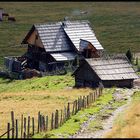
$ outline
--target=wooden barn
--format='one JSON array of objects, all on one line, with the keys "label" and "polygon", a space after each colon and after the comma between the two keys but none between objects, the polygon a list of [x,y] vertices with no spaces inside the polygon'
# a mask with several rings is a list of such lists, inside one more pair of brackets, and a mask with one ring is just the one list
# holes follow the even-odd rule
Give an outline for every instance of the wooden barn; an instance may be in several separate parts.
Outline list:
[{"label": "wooden barn", "polygon": [[27,64],[29,68],[33,68],[42,71],[51,71],[53,66],[54,69],[54,65],[57,66],[63,67],[65,63],[72,63],[77,55],[81,54],[83,57],[88,58],[95,58],[100,57],[103,51],[103,47],[97,39],[94,32],[90,26],[89,21],[66,21],[65,19],[65,21],[53,23],[41,24],[36,24],[32,26],[32,27],[25,37],[22,42],[23,46],[26,45],[28,46],[28,50],[26,54],[23,56],[26,56],[28,61],[27,60]]},{"label": "wooden barn", "polygon": [[104,58],[92,58],[83,60],[82,64],[77,68],[73,74],[74,77],[75,75],[75,86],[78,87],[98,87],[100,83],[102,83],[104,87],[110,87],[114,86],[119,87],[126,87],[131,88],[133,85],[133,80],[137,78],[138,78],[133,68],[132,67],[131,63],[130,63],[125,55],[120,55],[122,56],[115,56]]}]

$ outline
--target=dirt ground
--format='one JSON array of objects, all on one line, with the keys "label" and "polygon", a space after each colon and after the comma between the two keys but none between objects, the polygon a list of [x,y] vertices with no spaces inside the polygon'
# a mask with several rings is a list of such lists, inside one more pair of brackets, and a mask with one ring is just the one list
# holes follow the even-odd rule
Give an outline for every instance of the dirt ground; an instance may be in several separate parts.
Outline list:
[{"label": "dirt ground", "polygon": [[140,58],[140,53],[135,53],[134,56]]},{"label": "dirt ground", "polygon": [[134,88],[136,88],[140,89],[140,78],[135,80],[134,81]]},{"label": "dirt ground", "polygon": [[139,90],[138,87],[138,85],[140,89],[140,79],[136,79],[134,84],[134,88],[130,89],[125,89],[124,94],[120,94],[122,93],[122,89],[117,89],[115,94],[114,95],[115,100],[122,100],[123,98],[127,98],[127,102],[126,104],[122,106],[117,108],[108,119],[105,119],[102,126],[103,128],[103,129],[95,131],[89,130],[88,129],[88,125],[89,125],[91,121],[95,119],[95,118],[94,114],[87,122],[82,125],[81,126],[81,130],[79,132],[69,138],[103,138],[108,132],[112,130],[113,124],[114,121],[120,112],[122,112],[127,109],[131,101],[131,97],[135,91]]}]

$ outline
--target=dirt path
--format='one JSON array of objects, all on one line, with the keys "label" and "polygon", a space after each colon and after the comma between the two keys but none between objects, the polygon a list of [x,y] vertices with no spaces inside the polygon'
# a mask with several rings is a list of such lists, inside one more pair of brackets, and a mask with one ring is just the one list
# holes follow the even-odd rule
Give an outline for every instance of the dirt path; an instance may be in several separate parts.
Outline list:
[{"label": "dirt path", "polygon": [[71,138],[103,138],[106,133],[110,131],[111,131],[112,127],[113,127],[113,123],[116,118],[120,112],[122,112],[127,109],[129,105],[131,102],[131,96],[133,95],[134,91],[138,90],[136,89],[127,89],[123,90],[124,93],[122,94],[122,89],[117,89],[117,93],[115,95],[114,93],[114,98],[116,98],[116,100],[127,99],[127,103],[126,104],[122,106],[117,108],[112,114],[109,118],[105,119],[102,123],[102,127],[103,129],[96,131],[92,132],[94,131],[88,129],[88,125],[95,119],[95,116],[94,115],[89,118],[89,120],[81,125],[81,130],[76,134],[70,137]]}]

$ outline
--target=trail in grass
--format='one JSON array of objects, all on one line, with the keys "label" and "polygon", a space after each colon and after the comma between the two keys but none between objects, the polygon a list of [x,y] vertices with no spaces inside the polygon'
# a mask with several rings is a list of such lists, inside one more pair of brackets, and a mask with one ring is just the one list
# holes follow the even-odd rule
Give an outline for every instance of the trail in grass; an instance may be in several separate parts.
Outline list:
[{"label": "trail in grass", "polygon": [[[88,126],[89,126],[91,122],[95,120],[96,116],[94,115],[89,118],[89,120],[81,125],[81,130],[74,135],[70,137],[73,138],[100,138],[104,137],[104,135],[112,129],[113,123],[116,118],[120,112],[122,112],[127,109],[127,108],[131,102],[131,97],[136,89],[126,89],[122,91],[122,89],[118,89],[119,92],[115,95],[114,95],[116,99],[117,100],[119,100],[117,101],[124,99],[122,100],[127,100],[127,103],[119,107],[112,113],[111,114],[110,116],[106,118],[102,121],[101,120],[102,125],[101,129],[93,131],[94,130],[90,130]],[[106,109],[112,107],[110,106],[106,107],[104,108]],[[121,93],[124,92],[123,94]],[[102,111],[105,109],[101,110]]]}]

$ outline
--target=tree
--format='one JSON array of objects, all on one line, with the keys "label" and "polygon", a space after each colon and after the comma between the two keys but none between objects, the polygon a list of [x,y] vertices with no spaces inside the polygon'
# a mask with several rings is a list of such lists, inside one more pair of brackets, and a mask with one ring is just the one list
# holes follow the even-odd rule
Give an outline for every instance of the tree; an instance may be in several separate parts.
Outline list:
[{"label": "tree", "polygon": [[138,61],[138,57],[136,57],[136,64],[137,66],[139,62]]},{"label": "tree", "polygon": [[133,56],[131,52],[130,47],[129,49],[126,53],[126,55],[130,62],[132,63]]}]

